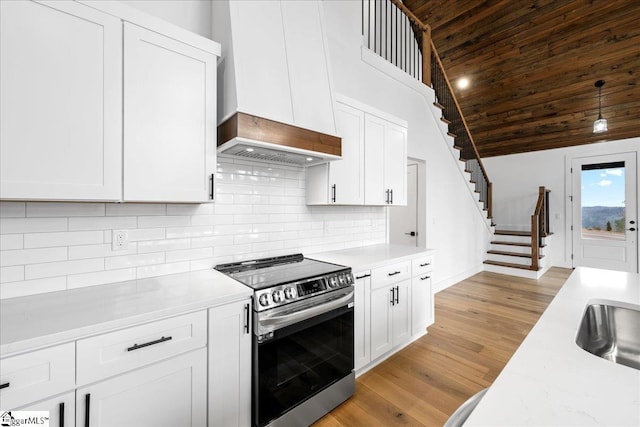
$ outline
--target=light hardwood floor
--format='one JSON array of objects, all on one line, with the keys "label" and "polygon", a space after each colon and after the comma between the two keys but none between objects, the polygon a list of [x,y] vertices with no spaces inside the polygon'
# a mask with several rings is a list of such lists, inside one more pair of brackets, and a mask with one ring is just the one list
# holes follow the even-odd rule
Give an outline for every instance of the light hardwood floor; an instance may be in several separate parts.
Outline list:
[{"label": "light hardwood floor", "polygon": [[477,274],[437,294],[435,298],[435,323],[428,328],[428,334],[408,346],[357,379],[356,392],[353,397],[314,424],[315,427],[408,425],[415,426],[441,426],[460,404],[481,389],[491,385],[571,273],[570,269],[552,268],[539,280],[524,279],[487,272]]}]

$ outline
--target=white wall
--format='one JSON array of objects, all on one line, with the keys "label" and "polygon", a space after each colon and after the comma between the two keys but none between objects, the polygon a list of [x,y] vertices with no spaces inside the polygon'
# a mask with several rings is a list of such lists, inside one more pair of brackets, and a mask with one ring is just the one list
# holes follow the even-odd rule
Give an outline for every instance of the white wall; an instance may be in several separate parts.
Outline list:
[{"label": "white wall", "polygon": [[[0,202],[0,299],[25,295],[210,268],[220,263],[297,252],[309,253],[385,242],[386,221],[384,208],[356,207],[307,207],[305,203],[305,176],[302,168],[236,160],[221,159],[218,166],[216,203],[199,205],[179,204],[54,203],[36,202]],[[127,251],[111,251],[111,238],[114,228],[128,231],[130,242]]]},{"label": "white wall", "polygon": [[493,183],[493,200],[494,222],[499,226],[530,229],[530,219],[536,203],[539,185],[550,189],[550,228],[553,233],[551,266],[571,267],[571,233],[570,228],[571,214],[567,186],[570,182],[569,172],[566,168],[566,162],[574,157],[594,156],[614,153],[635,152],[640,160],[640,138],[628,139],[573,147],[504,156],[492,157],[482,160]]},{"label": "white wall", "polygon": [[324,22],[329,43],[330,63],[333,73],[335,91],[403,119],[408,122],[408,157],[426,161],[426,201],[427,207],[426,230],[426,246],[437,250],[437,267],[434,272],[434,287],[436,291],[452,284],[481,269],[488,243],[488,231],[457,165],[458,161],[454,160],[430,110],[429,100],[420,93],[361,60],[361,0],[348,0],[336,1],[324,0],[323,4]]},{"label": "white wall", "polygon": [[198,34],[211,39],[211,0],[121,0],[121,2],[154,16]]}]

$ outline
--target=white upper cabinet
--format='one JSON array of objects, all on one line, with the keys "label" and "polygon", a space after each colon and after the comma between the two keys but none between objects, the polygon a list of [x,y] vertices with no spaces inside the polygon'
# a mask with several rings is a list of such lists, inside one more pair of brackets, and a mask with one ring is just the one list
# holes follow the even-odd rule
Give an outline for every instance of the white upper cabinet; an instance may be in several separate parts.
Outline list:
[{"label": "white upper cabinet", "polygon": [[221,41],[225,49],[223,67],[220,75],[223,80],[222,108],[218,121],[223,121],[237,111],[332,135],[337,134],[333,106],[333,95],[319,1],[244,0],[240,1],[213,1],[213,37]]},{"label": "white upper cabinet", "polygon": [[360,205],[364,204],[364,189],[365,185],[364,176],[364,124],[365,112],[341,103],[336,103],[336,118],[338,133],[342,139],[342,159],[306,168],[307,178],[306,200],[308,204],[329,204]]},{"label": "white upper cabinet", "polygon": [[216,55],[146,29],[125,22],[124,31],[124,201],[205,202],[213,198],[211,177],[215,170],[215,139]]},{"label": "white upper cabinet", "polygon": [[122,170],[121,166],[122,102],[122,27],[120,19],[75,2],[0,1],[0,110],[1,114],[0,139],[0,198],[5,199],[66,200],[118,200],[121,196]]},{"label": "white upper cabinet", "polygon": [[399,124],[402,120],[394,119],[373,109],[369,109],[356,101],[352,101],[357,107],[345,104],[341,101],[336,103],[336,116],[338,136],[342,138],[342,159],[306,168],[306,202],[310,205],[340,204],[345,205],[406,205],[407,141],[407,126]]}]

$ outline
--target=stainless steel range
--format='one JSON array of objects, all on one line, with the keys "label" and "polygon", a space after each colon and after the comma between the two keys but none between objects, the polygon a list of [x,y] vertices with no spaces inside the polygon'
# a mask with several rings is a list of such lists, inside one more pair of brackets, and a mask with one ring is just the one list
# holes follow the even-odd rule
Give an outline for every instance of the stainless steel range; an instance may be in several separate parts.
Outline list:
[{"label": "stainless steel range", "polygon": [[253,304],[253,346],[252,421],[254,426],[302,426],[311,424],[350,397],[355,391],[354,357],[354,316],[353,312],[354,290],[351,268],[306,258],[301,254],[219,265],[215,268],[254,289]]}]

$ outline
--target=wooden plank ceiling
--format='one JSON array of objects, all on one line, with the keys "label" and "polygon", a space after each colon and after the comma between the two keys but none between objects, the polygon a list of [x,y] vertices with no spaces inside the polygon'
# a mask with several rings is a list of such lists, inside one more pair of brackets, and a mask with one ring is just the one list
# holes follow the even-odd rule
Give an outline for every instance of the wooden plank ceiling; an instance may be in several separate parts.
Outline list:
[{"label": "wooden plank ceiling", "polygon": [[[481,157],[518,153],[600,142],[640,136],[640,87],[637,82],[640,71],[640,0],[492,0],[404,0],[405,5],[432,29],[432,38],[452,84],[464,75],[472,81],[466,90],[454,89]],[[606,82],[602,90],[602,114],[608,121],[609,132],[593,135],[593,122],[598,116],[597,90],[593,84],[601,78]]]}]

